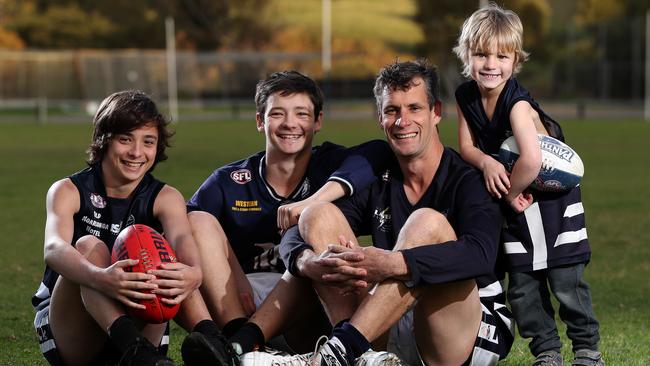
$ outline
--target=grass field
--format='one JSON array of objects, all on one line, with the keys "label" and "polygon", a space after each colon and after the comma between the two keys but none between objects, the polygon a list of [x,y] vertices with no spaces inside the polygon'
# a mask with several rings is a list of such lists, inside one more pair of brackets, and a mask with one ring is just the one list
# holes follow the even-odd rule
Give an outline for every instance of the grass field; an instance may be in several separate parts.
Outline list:
[{"label": "grass field", "polygon": [[[565,121],[563,125],[570,144],[582,155],[586,168],[583,189],[589,234],[593,251],[592,261],[585,274],[591,285],[595,309],[601,324],[601,348],[609,365],[650,365],[650,312],[647,307],[650,287],[650,208],[648,163],[650,156],[647,139],[650,134],[650,124],[639,121]],[[0,155],[4,160],[0,168],[0,219],[3,234],[0,266],[0,365],[44,365],[31,324],[33,313],[29,300],[40,280],[43,268],[42,255],[45,193],[52,182],[83,167],[84,152],[92,131],[87,124],[48,125],[16,124],[4,122],[0,126]],[[177,187],[188,197],[215,167],[261,149],[263,145],[262,135],[255,133],[253,121],[224,121],[216,123],[188,123],[178,125],[170,160],[160,165],[155,172],[157,177]],[[374,122],[338,122],[327,123],[317,141],[328,139],[349,145],[371,138],[382,138]],[[532,360],[524,341],[519,338],[504,365],[527,365]],[[442,139],[449,145],[455,146],[455,124],[449,119],[441,125]],[[180,361],[178,348],[184,333],[175,327],[172,336],[172,357]],[[570,360],[570,348],[567,343],[563,350],[566,361]]]}]

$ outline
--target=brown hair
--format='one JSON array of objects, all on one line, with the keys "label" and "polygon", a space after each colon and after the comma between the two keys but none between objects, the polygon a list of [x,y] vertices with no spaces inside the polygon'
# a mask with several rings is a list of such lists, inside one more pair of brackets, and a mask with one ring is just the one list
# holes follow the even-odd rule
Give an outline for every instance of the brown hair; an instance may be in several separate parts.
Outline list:
[{"label": "brown hair", "polygon": [[160,162],[168,158],[165,152],[166,148],[170,146],[170,139],[174,133],[168,129],[169,123],[158,110],[154,102],[143,92],[136,90],[126,90],[111,94],[102,101],[93,119],[94,130],[91,143],[87,151],[88,155],[87,163],[91,165],[101,162],[105,154],[108,144],[113,136],[129,132],[148,124],[153,124],[158,131],[157,153],[152,169]]}]

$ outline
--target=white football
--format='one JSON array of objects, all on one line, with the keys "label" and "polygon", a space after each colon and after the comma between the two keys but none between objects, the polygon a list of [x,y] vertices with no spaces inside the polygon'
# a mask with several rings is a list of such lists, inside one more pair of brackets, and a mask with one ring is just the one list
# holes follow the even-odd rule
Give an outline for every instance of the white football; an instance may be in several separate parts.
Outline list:
[{"label": "white football", "polygon": [[[542,166],[538,175],[531,187],[540,191],[551,192],[558,192],[570,190],[579,184],[584,174],[584,166],[582,161],[578,154],[568,145],[552,137],[540,134],[538,136],[542,157]],[[499,153],[499,160],[510,172],[519,155],[519,151],[514,136],[511,136],[502,143]]]}]

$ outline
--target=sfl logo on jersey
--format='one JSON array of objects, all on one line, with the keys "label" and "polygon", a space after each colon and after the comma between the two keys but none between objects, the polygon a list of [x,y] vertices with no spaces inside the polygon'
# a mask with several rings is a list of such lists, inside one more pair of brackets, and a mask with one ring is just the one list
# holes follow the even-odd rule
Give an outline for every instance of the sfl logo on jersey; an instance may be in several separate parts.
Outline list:
[{"label": "sfl logo on jersey", "polygon": [[245,184],[251,181],[252,177],[251,173],[249,170],[245,169],[241,169],[236,171],[231,172],[230,176],[233,181],[239,184]]}]

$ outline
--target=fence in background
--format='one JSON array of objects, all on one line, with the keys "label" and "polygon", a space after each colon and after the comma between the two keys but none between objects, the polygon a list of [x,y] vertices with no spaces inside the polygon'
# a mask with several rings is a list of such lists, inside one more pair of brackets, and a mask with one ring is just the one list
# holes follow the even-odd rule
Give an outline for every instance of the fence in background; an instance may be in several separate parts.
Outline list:
[{"label": "fence in background", "polygon": [[[167,86],[166,55],[164,50],[77,50],[73,51],[0,51],[0,121],[24,121],[46,123],[76,121],[87,121],[103,98],[114,91],[133,88],[148,92],[165,110],[167,101]],[[275,70],[297,69],[319,80],[327,97],[328,118],[374,118],[372,95],[373,75],[364,75],[359,79],[323,78],[319,53],[209,52],[177,52],[176,57],[179,106],[179,120],[216,120],[224,118],[248,118],[254,114],[253,99],[256,82]],[[559,118],[643,118],[643,89],[631,85],[627,96],[603,91],[611,80],[624,74],[641,84],[643,69],[640,65],[596,59],[593,64],[578,65],[582,71],[578,74],[571,74],[565,66],[556,65],[554,69],[536,70],[534,65],[528,65],[521,77],[528,88],[550,114]],[[363,55],[335,55],[334,61],[352,62],[363,59]],[[453,97],[446,88],[443,92],[447,107],[453,107]],[[592,83],[581,79],[584,72],[595,76]],[[456,85],[459,78],[446,80],[443,74],[443,84]],[[570,75],[571,77],[547,78],[542,75]],[[558,96],[573,99],[555,100]],[[450,108],[449,114],[455,113],[454,108]]]}]

